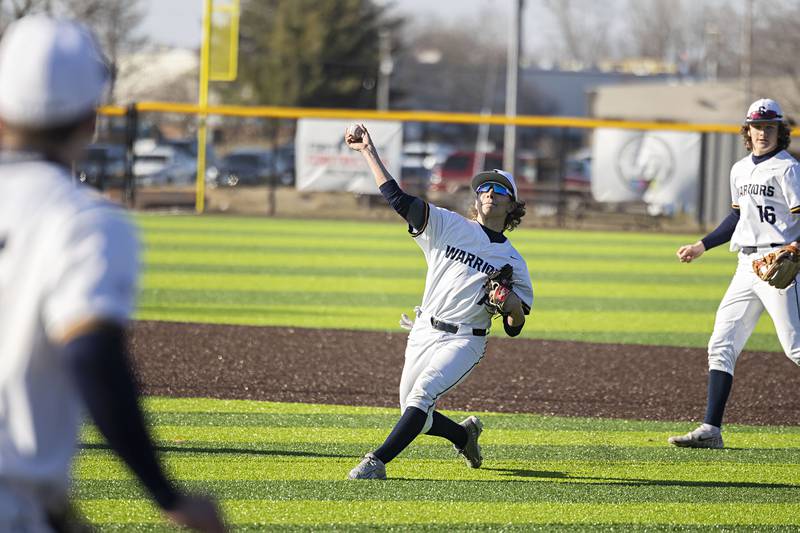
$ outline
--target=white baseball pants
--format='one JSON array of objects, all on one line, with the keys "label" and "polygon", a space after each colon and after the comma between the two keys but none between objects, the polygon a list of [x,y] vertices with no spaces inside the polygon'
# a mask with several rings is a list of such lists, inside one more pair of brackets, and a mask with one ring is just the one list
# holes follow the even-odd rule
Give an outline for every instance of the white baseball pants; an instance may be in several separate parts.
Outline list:
[{"label": "white baseball pants", "polygon": [[733,375],[736,362],[763,311],[766,310],[772,319],[783,350],[791,360],[800,366],[800,293],[796,282],[785,289],[776,289],[760,279],[753,271],[752,262],[765,254],[747,254],[739,253],[738,265],[730,285],[719,306],[716,316],[714,329],[708,345],[709,369],[723,371]]},{"label": "white baseball pants", "polygon": [[430,429],[436,402],[439,398],[464,380],[481,360],[485,353],[487,337],[473,336],[470,328],[461,328],[458,333],[449,333],[437,330],[431,325],[429,316],[423,314],[415,322],[409,336],[405,353],[405,361],[399,389],[401,413],[409,406],[415,407],[429,414],[421,433],[426,433]]}]

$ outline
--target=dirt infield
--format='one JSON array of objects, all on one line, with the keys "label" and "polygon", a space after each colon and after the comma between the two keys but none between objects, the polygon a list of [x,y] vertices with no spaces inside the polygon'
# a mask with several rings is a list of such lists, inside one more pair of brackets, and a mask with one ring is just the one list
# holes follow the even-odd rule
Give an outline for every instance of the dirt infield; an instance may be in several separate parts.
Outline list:
[{"label": "dirt infield", "polygon": [[[406,339],[405,333],[392,333],[152,322],[136,322],[130,344],[139,377],[145,394],[379,406],[395,406]],[[705,402],[706,356],[703,349],[580,343],[522,339],[492,338],[485,358],[467,380],[441,400],[441,408],[506,412],[526,412],[560,415],[691,421],[702,419]],[[800,425],[800,403],[797,392],[800,370],[781,353],[745,352],[738,363],[736,381],[726,413],[727,423]]]}]

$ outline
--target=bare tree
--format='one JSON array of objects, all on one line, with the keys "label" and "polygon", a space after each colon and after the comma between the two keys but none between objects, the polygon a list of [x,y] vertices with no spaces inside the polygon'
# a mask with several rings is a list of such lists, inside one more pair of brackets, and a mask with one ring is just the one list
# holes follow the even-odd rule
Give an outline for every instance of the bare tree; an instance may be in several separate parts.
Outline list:
[{"label": "bare tree", "polygon": [[0,0],[0,31],[4,31],[7,26],[13,21],[30,14],[44,12],[48,13],[52,11],[52,0]]},{"label": "bare tree", "polygon": [[614,24],[620,11],[619,2],[613,0],[601,3],[590,0],[543,0],[543,5],[553,17],[558,34],[553,41],[554,46],[559,47],[562,62],[580,66],[593,66],[613,55],[620,39],[615,37],[615,29]]},{"label": "bare tree", "polygon": [[[116,78],[120,54],[142,47],[147,40],[137,32],[145,14],[145,10],[142,0],[60,0],[60,7],[66,15],[82,21],[91,27],[97,36],[109,62],[109,65]],[[114,87],[112,82],[109,97],[113,102]]]},{"label": "bare tree", "polygon": [[633,42],[634,53],[639,57],[667,61],[673,60],[676,52],[683,48],[684,41],[683,24],[683,2],[679,0],[629,0],[626,12],[630,29],[629,35]]}]

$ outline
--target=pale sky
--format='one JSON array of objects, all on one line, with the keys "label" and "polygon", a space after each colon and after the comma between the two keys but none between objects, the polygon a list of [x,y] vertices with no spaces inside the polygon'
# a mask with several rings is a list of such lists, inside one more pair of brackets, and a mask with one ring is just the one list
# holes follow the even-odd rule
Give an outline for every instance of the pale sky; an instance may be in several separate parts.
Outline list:
[{"label": "pale sky", "polygon": [[[141,30],[155,43],[190,48],[198,48],[201,34],[203,0],[146,0],[148,11]],[[508,15],[514,0],[393,0],[396,12],[415,18],[423,19],[427,16],[435,15],[448,22],[455,22],[462,20],[476,23],[480,20],[484,22],[487,30],[505,29],[508,25]],[[529,2],[525,9],[525,46],[536,46],[536,39],[546,38],[541,30],[536,30],[536,24],[542,19],[537,13],[533,2]]]}]

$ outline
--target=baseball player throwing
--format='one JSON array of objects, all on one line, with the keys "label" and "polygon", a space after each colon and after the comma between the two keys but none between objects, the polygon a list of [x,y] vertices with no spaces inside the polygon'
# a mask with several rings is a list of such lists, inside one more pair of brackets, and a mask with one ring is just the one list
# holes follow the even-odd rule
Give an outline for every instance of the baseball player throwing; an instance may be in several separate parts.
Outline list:
[{"label": "baseball player throwing", "polygon": [[707,408],[703,425],[686,435],[669,437],[668,442],[676,446],[700,448],[723,448],[721,429],[724,410],[731,389],[736,361],[762,313],[766,309],[773,321],[781,344],[787,356],[800,365],[800,293],[795,282],[796,266],[790,264],[790,273],[785,283],[774,286],[761,278],[759,264],[770,261],[777,251],[783,249],[792,254],[792,247],[800,237],[800,170],[798,163],[786,150],[790,141],[790,129],[776,100],[760,99],[749,107],[741,132],[745,146],[751,153],[733,165],[730,175],[732,211],[719,227],[698,242],[680,247],[676,254],[682,262],[690,262],[698,258],[707,250],[730,241],[730,251],[738,251],[738,265],[730,285],[719,306],[708,348],[709,367]]},{"label": "baseball player throwing", "polygon": [[2,125],[2,151],[0,155],[0,435],[0,532],[83,531],[70,511],[68,481],[83,405],[109,444],[129,466],[168,517],[175,523],[214,533],[224,529],[213,501],[181,495],[165,476],[157,460],[137,400],[137,393],[126,352],[125,328],[133,308],[138,266],[138,242],[133,228],[121,211],[72,181],[70,167],[93,137],[97,105],[107,85],[108,73],[99,48],[85,26],[35,15],[9,25],[0,44],[0,121]]},{"label": "baseball player throwing", "polygon": [[471,468],[481,467],[482,457],[478,439],[482,431],[482,423],[476,416],[470,416],[459,424],[436,411],[436,401],[466,378],[485,355],[487,336],[494,313],[501,315],[504,329],[509,336],[519,335],[533,302],[533,292],[526,263],[502,232],[515,228],[524,214],[524,203],[518,202],[515,181],[511,174],[499,170],[479,173],[471,181],[476,194],[473,221],[403,192],[384,167],[366,128],[361,125],[348,129],[345,135],[346,144],[363,155],[381,192],[388,202],[409,224],[409,232],[423,251],[428,267],[422,304],[417,308],[416,319],[409,334],[399,392],[401,417],[383,444],[365,457],[349,474],[349,479],[386,479],[385,467],[421,433],[442,437],[449,440]]}]

